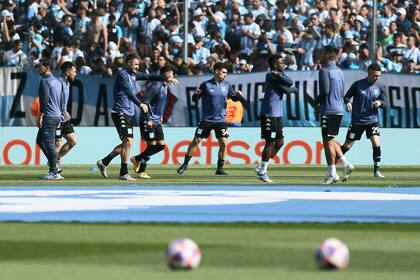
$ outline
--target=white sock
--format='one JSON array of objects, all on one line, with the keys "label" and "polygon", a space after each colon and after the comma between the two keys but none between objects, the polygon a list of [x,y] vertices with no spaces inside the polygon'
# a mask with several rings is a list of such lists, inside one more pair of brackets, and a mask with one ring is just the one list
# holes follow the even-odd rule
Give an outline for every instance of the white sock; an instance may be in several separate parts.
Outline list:
[{"label": "white sock", "polygon": [[331,176],[335,175],[336,173],[336,166],[334,165],[328,165],[328,175]]},{"label": "white sock", "polygon": [[349,161],[348,161],[344,155],[343,154],[341,158],[340,156],[340,161],[341,161],[344,167],[349,167],[351,165]]},{"label": "white sock", "polygon": [[267,168],[269,163],[269,161],[267,162],[263,161],[261,162],[260,173],[261,173],[263,174],[267,172]]}]

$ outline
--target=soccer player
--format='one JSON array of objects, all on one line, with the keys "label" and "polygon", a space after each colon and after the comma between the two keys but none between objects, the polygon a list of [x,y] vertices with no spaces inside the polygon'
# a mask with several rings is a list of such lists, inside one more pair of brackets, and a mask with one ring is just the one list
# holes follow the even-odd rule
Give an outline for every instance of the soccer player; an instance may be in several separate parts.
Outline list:
[{"label": "soccer player", "polygon": [[348,129],[345,143],[340,147],[344,155],[353,145],[355,141],[360,140],[363,133],[366,132],[366,137],[371,140],[373,152],[374,172],[374,177],[383,178],[384,176],[379,169],[381,157],[380,137],[378,109],[387,105],[387,99],[384,86],[378,82],[381,75],[381,67],[377,64],[371,64],[368,68],[368,74],[366,78],[354,82],[344,97],[347,111],[352,113],[351,124]]},{"label": "soccer player", "polygon": [[235,101],[240,101],[244,102],[241,91],[235,91],[231,85],[225,79],[227,75],[227,66],[223,63],[219,62],[214,65],[214,77],[211,79],[202,83],[196,90],[192,98],[195,103],[201,98],[202,100],[202,113],[201,120],[197,128],[193,139],[189,146],[183,162],[177,170],[177,173],[182,174],[186,171],[189,162],[195,150],[201,142],[203,138],[208,138],[212,130],[214,130],[219,143],[219,147],[217,167],[215,174],[218,175],[228,175],[224,169],[224,165],[226,157],[226,148],[228,135],[227,131],[226,116],[226,106],[228,97]]},{"label": "soccer player", "polygon": [[[74,63],[67,61],[61,65],[61,71],[63,76],[58,78],[62,84],[62,88],[64,96],[64,108],[65,110],[62,117],[60,127],[56,129],[55,142],[56,148],[58,155],[57,159],[57,163],[59,167],[59,172],[61,172],[60,163],[60,159],[64,156],[75,146],[77,142],[75,132],[73,126],[71,122],[71,117],[67,110],[67,106],[69,98],[70,88],[70,83],[73,82],[77,74],[76,67]],[[66,140],[66,144],[62,145],[62,140],[63,136]]]},{"label": "soccer player", "polygon": [[261,138],[265,140],[265,145],[262,154],[261,164],[256,168],[257,174],[257,179],[267,182],[272,182],[272,180],[268,174],[267,169],[269,162],[277,153],[284,144],[283,126],[283,122],[282,118],[283,114],[282,105],[283,95],[297,92],[297,89],[293,87],[293,81],[283,73],[284,65],[283,57],[279,55],[274,55],[269,57],[268,61],[270,68],[270,72],[266,74],[264,93],[264,97],[261,105],[261,109],[260,113],[261,117]]},{"label": "soccer player", "polygon": [[[142,99],[143,102],[148,105],[148,113],[140,112],[139,124],[142,138],[147,144],[146,149],[140,154],[130,158],[130,160],[133,164],[133,168],[140,178],[147,179],[152,178],[145,172],[147,163],[151,156],[160,152],[165,148],[164,134],[162,128],[163,115],[167,101],[168,81],[156,81],[148,84],[145,95]],[[160,74],[164,76],[168,79],[173,79],[174,77],[173,69],[169,66],[165,66],[160,69]]]},{"label": "soccer player", "polygon": [[136,179],[130,176],[127,169],[130,151],[133,141],[133,133],[132,120],[135,113],[135,104],[146,114],[148,111],[148,106],[140,101],[136,96],[136,80],[166,81],[177,84],[178,83],[176,79],[167,79],[165,76],[148,74],[138,72],[140,60],[138,56],[134,54],[128,54],[125,59],[125,67],[121,68],[117,74],[113,90],[113,95],[114,103],[111,115],[122,143],[116,146],[107,156],[102,159],[97,161],[97,165],[102,175],[106,178],[108,178],[107,167],[114,157],[121,155],[121,163],[119,179],[129,181],[135,181]]},{"label": "soccer player", "polygon": [[327,176],[325,178],[324,184],[331,184],[339,181],[340,179],[336,171],[336,164],[335,166],[336,157],[344,164],[344,178],[348,178],[353,170],[355,168],[346,159],[341,150],[340,145],[335,139],[339,132],[340,125],[343,114],[344,106],[343,98],[344,96],[344,75],[342,70],[338,68],[336,64],[337,56],[337,50],[332,46],[325,46],[321,53],[322,68],[319,72],[319,95],[317,98],[317,102],[320,106],[322,136],[326,159],[328,166]]},{"label": "soccer player", "polygon": [[43,176],[39,179],[52,180],[56,180],[65,179],[58,173],[57,158],[57,153],[55,147],[55,135],[56,129],[59,125],[64,111],[64,96],[62,90],[62,83],[51,74],[51,67],[46,60],[42,60],[36,67],[42,78],[39,95],[40,105],[40,113],[37,119],[37,125],[39,128],[36,141],[39,146],[47,158],[49,163],[55,163],[53,164],[49,164],[49,172]]}]

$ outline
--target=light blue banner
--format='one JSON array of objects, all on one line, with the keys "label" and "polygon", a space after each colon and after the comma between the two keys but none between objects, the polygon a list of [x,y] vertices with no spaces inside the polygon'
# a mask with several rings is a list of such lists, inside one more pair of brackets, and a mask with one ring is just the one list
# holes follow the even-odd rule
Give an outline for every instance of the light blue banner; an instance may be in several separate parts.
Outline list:
[{"label": "light blue banner", "polygon": [[[2,126],[35,126],[35,119],[30,112],[31,105],[38,93],[40,78],[35,70],[25,70],[17,68],[0,68],[0,81],[3,86],[0,90],[0,121]],[[78,126],[113,126],[110,115],[113,102],[112,96],[113,80],[96,76],[80,75],[72,85],[68,110],[72,115],[74,124]],[[383,127],[394,128],[420,128],[420,80],[418,75],[383,74],[381,81],[386,87],[390,105],[381,112],[381,123]],[[284,121],[286,127],[319,127],[319,119],[314,110],[314,100],[318,93],[318,71],[305,71],[303,72],[287,72],[294,82],[299,91],[295,94],[285,98],[283,103]],[[200,118],[201,110],[201,103],[195,104],[191,100],[194,89],[212,76],[179,76],[180,85],[176,87],[171,87],[168,99],[168,103],[165,113],[165,122],[167,126],[187,127],[196,126]],[[242,126],[251,127],[260,125],[260,105],[264,94],[263,90],[265,73],[234,74],[229,75],[227,79],[236,88],[242,90],[244,97],[248,102],[248,106],[244,110]],[[348,89],[354,81],[366,77],[366,72],[360,71],[345,71],[346,89]],[[347,126],[350,122],[350,114],[345,113],[341,126]],[[139,92],[142,87],[139,82]]]}]

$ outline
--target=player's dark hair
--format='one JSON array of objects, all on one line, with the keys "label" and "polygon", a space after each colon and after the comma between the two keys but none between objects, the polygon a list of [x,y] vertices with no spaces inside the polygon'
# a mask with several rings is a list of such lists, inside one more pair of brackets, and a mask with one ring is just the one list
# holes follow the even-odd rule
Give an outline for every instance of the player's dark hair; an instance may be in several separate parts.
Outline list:
[{"label": "player's dark hair", "polygon": [[60,68],[62,73],[66,73],[67,71],[73,67],[76,67],[74,63],[69,61],[67,61],[63,63]]},{"label": "player's dark hair", "polygon": [[165,66],[160,69],[160,73],[162,74],[172,71],[174,72],[174,68],[172,66],[168,65]]},{"label": "player's dark hair", "polygon": [[382,70],[379,64],[375,63],[372,63],[370,66],[369,64],[368,71],[382,71]]},{"label": "player's dark hair", "polygon": [[49,61],[50,60],[44,59],[40,59],[39,63],[35,66],[36,68],[40,66],[41,66],[51,69],[52,67]]},{"label": "player's dark hair", "polygon": [[331,58],[336,58],[338,53],[338,50],[333,46],[332,45],[328,45],[323,48],[323,51],[325,55]]},{"label": "player's dark hair", "polygon": [[275,69],[275,64],[278,60],[282,58],[280,55],[271,55],[273,56],[269,56],[268,61],[269,66],[271,70]]},{"label": "player's dark hair", "polygon": [[217,64],[216,62],[213,68],[214,71],[222,69],[228,69],[227,65],[225,63],[221,62],[217,62]]},{"label": "player's dark hair", "polygon": [[132,53],[129,54],[127,54],[125,58],[125,62],[127,63],[135,59],[141,60],[140,59],[136,54]]}]

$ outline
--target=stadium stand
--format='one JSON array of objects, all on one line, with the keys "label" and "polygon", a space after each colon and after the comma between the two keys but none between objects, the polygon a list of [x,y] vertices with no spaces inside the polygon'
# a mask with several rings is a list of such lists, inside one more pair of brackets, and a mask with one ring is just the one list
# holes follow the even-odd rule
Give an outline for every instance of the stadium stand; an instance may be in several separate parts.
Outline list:
[{"label": "stadium stand", "polygon": [[[189,12],[188,61],[183,63],[182,56],[183,31],[182,20],[182,1],[144,0],[123,1],[105,0],[57,0],[51,1],[27,0],[1,2],[0,59],[1,66],[33,66],[42,58],[50,59],[55,68],[67,60],[75,62],[80,74],[95,74],[105,77],[113,77],[125,54],[136,52],[142,59],[142,67],[145,72],[156,72],[167,63],[176,67],[178,74],[199,75],[210,73],[213,65],[218,61],[228,62],[232,73],[238,73],[268,70],[267,55],[282,53],[287,53],[287,70],[319,70],[318,50],[326,45],[333,45],[339,49],[339,64],[344,69],[366,69],[370,64],[368,44],[372,33],[371,20],[373,11],[371,0],[264,0],[233,0],[191,1]],[[384,72],[409,73],[420,73],[420,0],[405,1],[397,0],[378,0],[378,35],[376,56]]]}]

